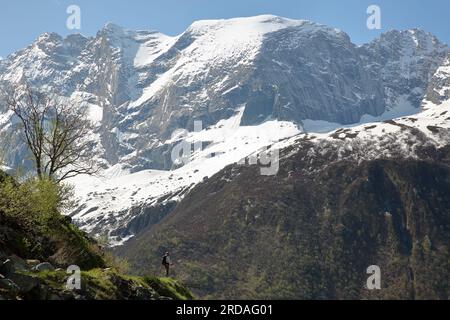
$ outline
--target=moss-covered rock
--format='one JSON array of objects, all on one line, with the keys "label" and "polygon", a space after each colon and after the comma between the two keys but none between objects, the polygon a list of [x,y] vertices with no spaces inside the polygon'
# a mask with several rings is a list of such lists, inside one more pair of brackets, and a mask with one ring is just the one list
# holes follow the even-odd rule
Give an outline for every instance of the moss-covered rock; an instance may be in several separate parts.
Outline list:
[{"label": "moss-covered rock", "polygon": [[22,296],[26,299],[35,299],[46,300],[50,299],[73,300],[148,300],[171,299],[183,300],[192,299],[193,297],[189,290],[183,285],[176,280],[166,278],[160,279],[156,278],[134,277],[123,275],[112,269],[94,269],[85,272],[81,272],[81,289],[77,290],[68,290],[66,285],[70,275],[63,271],[49,271],[38,273],[28,274],[33,277],[39,280],[39,286]]},{"label": "moss-covered rock", "polygon": [[189,289],[178,281],[174,279],[165,277],[166,278],[162,278],[152,277],[147,276],[143,278],[145,282],[149,285],[161,295],[167,297],[178,300],[190,300],[194,299],[194,296]]}]

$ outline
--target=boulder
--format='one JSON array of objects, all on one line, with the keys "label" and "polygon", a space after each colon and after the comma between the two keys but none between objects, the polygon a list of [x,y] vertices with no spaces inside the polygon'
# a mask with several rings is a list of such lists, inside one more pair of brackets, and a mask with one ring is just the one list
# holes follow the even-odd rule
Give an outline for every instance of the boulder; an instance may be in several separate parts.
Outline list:
[{"label": "boulder", "polygon": [[19,271],[27,271],[27,266],[26,262],[22,259],[18,257],[14,256],[12,256],[4,261],[0,266],[0,273],[9,278],[11,274],[12,274]]},{"label": "boulder", "polygon": [[31,269],[35,267],[41,263],[39,260],[26,260],[26,262],[29,268],[31,268]]},{"label": "boulder", "polygon": [[47,262],[44,262],[37,265],[33,268],[33,271],[39,272],[46,271],[55,271],[55,269],[53,265]]},{"label": "boulder", "polygon": [[7,291],[10,296],[15,296],[19,293],[20,289],[14,282],[9,279],[4,278],[0,278],[0,289],[3,289]]},{"label": "boulder", "polygon": [[15,270],[13,263],[11,260],[8,259],[1,263],[0,268],[0,273],[7,276],[7,275],[12,274]]},{"label": "boulder", "polygon": [[12,255],[7,258],[9,259],[17,266],[18,270],[22,269],[27,269],[27,262],[23,259],[16,255]]},{"label": "boulder", "polygon": [[27,293],[29,292],[40,285],[40,282],[38,278],[29,275],[18,273],[14,273],[8,278],[11,280],[19,287],[19,292],[22,293]]}]

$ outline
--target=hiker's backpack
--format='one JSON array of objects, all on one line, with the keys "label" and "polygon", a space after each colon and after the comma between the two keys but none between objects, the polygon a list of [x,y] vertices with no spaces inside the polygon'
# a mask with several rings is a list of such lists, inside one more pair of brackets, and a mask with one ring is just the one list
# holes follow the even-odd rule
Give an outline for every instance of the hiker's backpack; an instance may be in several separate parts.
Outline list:
[{"label": "hiker's backpack", "polygon": [[167,256],[163,256],[162,263],[162,265],[166,265],[167,263]]}]

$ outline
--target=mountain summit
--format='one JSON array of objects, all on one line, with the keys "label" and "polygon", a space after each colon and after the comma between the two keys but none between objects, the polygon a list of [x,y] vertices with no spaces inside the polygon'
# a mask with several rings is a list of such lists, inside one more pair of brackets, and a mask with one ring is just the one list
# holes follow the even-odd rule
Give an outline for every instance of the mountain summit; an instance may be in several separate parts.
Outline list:
[{"label": "mountain summit", "polygon": [[[305,20],[295,20],[269,15],[252,17],[194,22],[184,33],[174,37],[151,31],[131,31],[109,23],[92,38],[75,35],[64,38],[52,33],[44,34],[28,47],[0,61],[0,81],[18,82],[25,76],[33,84],[47,90],[55,90],[75,106],[88,109],[93,125],[90,136],[93,157],[105,170],[106,183],[101,179],[89,182],[91,186],[105,186],[102,198],[88,188],[79,187],[83,195],[82,205],[73,214],[92,233],[114,232],[126,236],[169,212],[174,200],[175,204],[191,187],[229,164],[236,162],[263,147],[305,131],[324,131],[346,125],[385,120],[416,114],[430,103],[445,102],[448,97],[448,74],[449,48],[432,35],[420,30],[390,31],[370,43],[360,46],[353,44],[347,34],[339,30]],[[179,164],[171,160],[171,149],[184,138],[201,140],[209,147],[196,155],[198,164],[185,167],[176,182],[167,170],[177,169]],[[7,165],[15,167],[26,159],[24,147],[11,126],[11,115],[0,105],[0,134],[8,135],[13,147],[6,157]],[[111,195],[108,179],[131,174],[139,186],[132,186],[118,198]],[[195,121],[202,121],[202,133],[193,133]],[[164,209],[157,206],[159,197],[167,199]],[[138,216],[153,217],[135,221]],[[153,187],[148,186],[148,179],[152,179]],[[172,135],[184,131],[182,136]],[[122,182],[116,180],[118,189]]]}]

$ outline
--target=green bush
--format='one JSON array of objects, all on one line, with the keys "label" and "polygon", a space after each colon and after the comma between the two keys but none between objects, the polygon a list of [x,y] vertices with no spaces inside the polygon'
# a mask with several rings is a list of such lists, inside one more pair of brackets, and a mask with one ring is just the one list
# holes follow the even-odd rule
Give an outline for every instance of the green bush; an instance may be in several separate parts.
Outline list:
[{"label": "green bush", "polygon": [[70,219],[59,213],[65,206],[69,205],[72,192],[71,188],[65,185],[59,184],[50,179],[43,179],[31,178],[19,183],[13,178],[0,172],[0,217],[4,221],[3,231],[10,235],[3,237],[3,241],[0,245],[4,246],[10,254],[15,254],[24,258],[44,260],[59,266],[66,266],[75,264],[85,269],[97,268],[105,266],[104,254],[94,240],[71,223]]},{"label": "green bush", "polygon": [[58,184],[50,179],[43,179],[31,178],[19,184],[12,177],[6,177],[0,185],[0,210],[7,216],[16,220],[21,225],[27,227],[33,227],[46,226],[50,221],[58,219],[60,215],[59,211],[66,205],[70,196],[72,191],[70,187]]}]

